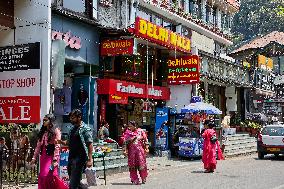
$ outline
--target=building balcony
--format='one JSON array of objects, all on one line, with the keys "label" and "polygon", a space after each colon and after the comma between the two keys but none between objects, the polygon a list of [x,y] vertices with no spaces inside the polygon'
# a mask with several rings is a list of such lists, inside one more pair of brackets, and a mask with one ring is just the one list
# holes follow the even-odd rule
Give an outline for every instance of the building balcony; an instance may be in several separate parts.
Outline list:
[{"label": "building balcony", "polygon": [[14,0],[6,0],[4,1],[0,1],[0,30],[2,29],[13,28],[14,26]]},{"label": "building balcony", "polygon": [[209,4],[213,4],[218,5],[218,6],[221,10],[226,12],[235,13],[239,11],[240,7],[240,5],[239,0],[207,0]]},{"label": "building balcony", "polygon": [[170,3],[166,0],[143,0],[142,2],[141,0],[139,5],[159,14],[162,15],[167,18],[175,21],[195,31],[208,37],[213,39],[218,42],[225,45],[232,45],[231,36],[227,29],[223,30],[219,28],[215,25],[210,23],[207,23],[195,15],[190,14],[192,13],[187,13],[184,9],[176,6],[172,3]]}]

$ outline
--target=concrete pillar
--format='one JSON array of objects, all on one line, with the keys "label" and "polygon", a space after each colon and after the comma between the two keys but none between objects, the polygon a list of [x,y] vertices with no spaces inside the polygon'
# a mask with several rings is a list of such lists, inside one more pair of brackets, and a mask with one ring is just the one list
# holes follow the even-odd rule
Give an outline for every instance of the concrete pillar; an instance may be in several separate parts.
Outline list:
[{"label": "concrete pillar", "polygon": [[136,24],[135,23],[135,22],[137,7],[138,6],[137,3],[139,3],[133,0],[131,0],[130,3],[130,11],[129,26]]},{"label": "concrete pillar", "polygon": [[204,97],[207,101],[208,97],[209,99],[208,94],[209,96],[208,91],[208,83],[205,79],[204,83],[204,87],[205,95]]},{"label": "concrete pillar", "polygon": [[231,87],[226,87],[225,91],[225,95],[227,99],[226,100],[226,105],[227,113],[231,111],[237,111],[237,94],[234,86],[229,86]]}]

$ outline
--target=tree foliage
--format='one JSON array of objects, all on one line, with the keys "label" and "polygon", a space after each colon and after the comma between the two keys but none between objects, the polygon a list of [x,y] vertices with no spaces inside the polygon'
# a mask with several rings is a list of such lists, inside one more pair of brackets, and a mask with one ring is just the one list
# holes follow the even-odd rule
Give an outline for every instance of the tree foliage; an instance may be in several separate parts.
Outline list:
[{"label": "tree foliage", "polygon": [[257,35],[263,35],[269,33],[273,31],[284,31],[284,0],[242,0],[241,3],[240,11],[234,16],[233,23],[232,31],[235,36],[239,39],[248,40],[252,38]]}]

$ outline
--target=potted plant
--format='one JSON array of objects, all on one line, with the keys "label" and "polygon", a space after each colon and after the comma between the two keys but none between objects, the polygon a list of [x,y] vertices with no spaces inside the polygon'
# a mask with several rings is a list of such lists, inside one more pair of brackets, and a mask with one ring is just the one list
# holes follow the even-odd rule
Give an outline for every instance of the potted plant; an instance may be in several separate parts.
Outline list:
[{"label": "potted plant", "polygon": [[247,123],[245,122],[241,122],[240,126],[240,130],[241,132],[245,132],[246,131]]},{"label": "potted plant", "polygon": [[261,128],[262,127],[261,124],[260,124],[256,122],[253,122],[255,123],[251,125],[251,136],[255,136],[254,137],[256,136],[258,132]]}]

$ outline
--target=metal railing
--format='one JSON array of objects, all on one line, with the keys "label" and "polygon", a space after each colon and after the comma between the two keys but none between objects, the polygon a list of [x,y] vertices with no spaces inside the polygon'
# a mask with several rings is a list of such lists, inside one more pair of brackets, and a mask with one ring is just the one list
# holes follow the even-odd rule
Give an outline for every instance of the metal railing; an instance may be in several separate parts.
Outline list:
[{"label": "metal railing", "polygon": [[12,183],[17,185],[21,183],[32,184],[33,184],[37,183],[38,175],[38,165],[34,166],[31,166],[30,163],[33,153],[34,150],[32,148],[28,148],[10,149],[3,148],[1,149],[0,150],[0,188],[2,188],[3,184],[8,185]]}]

